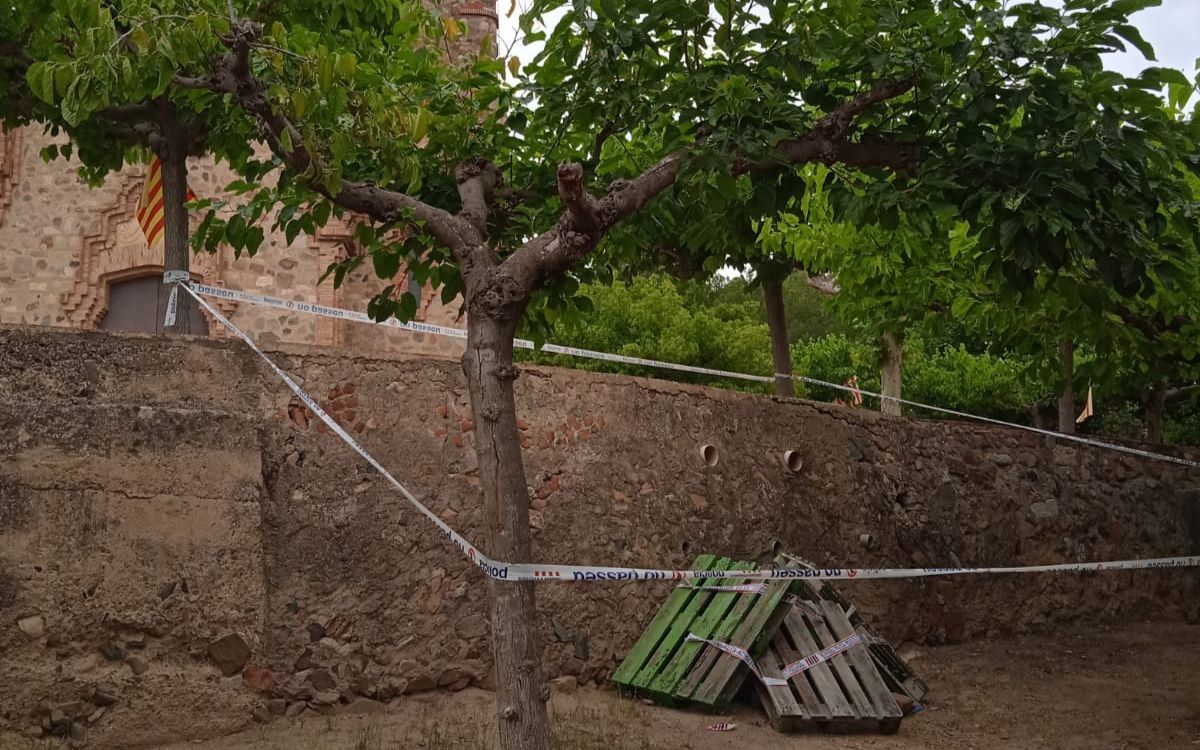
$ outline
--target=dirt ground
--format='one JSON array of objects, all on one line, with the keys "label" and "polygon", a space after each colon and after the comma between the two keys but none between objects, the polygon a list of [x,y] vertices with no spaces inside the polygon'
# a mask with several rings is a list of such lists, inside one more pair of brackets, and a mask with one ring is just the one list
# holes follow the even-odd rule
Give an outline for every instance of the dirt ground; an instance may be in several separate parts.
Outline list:
[{"label": "dirt ground", "polygon": [[[1057,633],[924,649],[911,662],[932,689],[925,710],[906,718],[897,735],[830,735],[816,731],[785,736],[773,732],[758,709],[746,704],[721,717],[655,707],[617,697],[611,690],[587,689],[553,697],[552,705],[556,750],[647,750],[651,748],[678,748],[690,750],[775,749],[834,750],[903,750],[907,749],[972,750],[1052,748],[1056,750],[1174,750],[1200,746],[1200,625],[1139,624],[1115,628],[1065,627]],[[386,711],[367,716],[314,716],[285,719],[220,739],[169,746],[168,750],[485,750],[492,748],[493,694],[469,689],[459,693],[430,693],[394,702]],[[733,732],[717,733],[706,730],[716,720],[736,723]]]},{"label": "dirt ground", "polygon": [[[1148,624],[1111,629],[1064,628],[1058,633],[921,650],[912,663],[932,689],[926,710],[906,718],[897,736],[831,735],[814,732],[785,736],[772,731],[757,708],[742,705],[723,718],[659,708],[621,699],[609,690],[589,689],[555,697],[552,704],[558,750],[677,748],[700,750],[800,748],[807,750],[895,750],[917,748],[952,750],[1050,748],[1065,750],[1172,750],[1200,745],[1200,625]],[[352,717],[317,717],[279,721],[245,733],[211,741],[175,746],[169,750],[231,750],[250,747],[265,750],[408,750],[482,750],[492,745],[487,735],[492,722],[493,695],[481,690],[452,694],[429,694],[398,703],[380,715]],[[708,732],[707,727],[716,720],[734,721],[738,728],[728,733]]]}]

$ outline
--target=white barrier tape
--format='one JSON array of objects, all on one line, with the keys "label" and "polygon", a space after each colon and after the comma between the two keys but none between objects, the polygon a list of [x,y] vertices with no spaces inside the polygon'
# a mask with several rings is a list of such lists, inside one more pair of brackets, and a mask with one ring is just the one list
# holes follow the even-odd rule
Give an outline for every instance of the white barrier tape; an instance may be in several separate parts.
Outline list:
[{"label": "white barrier tape", "polygon": [[164,328],[169,328],[175,324],[177,317],[179,289],[179,282],[187,282],[190,278],[189,272],[181,270],[169,270],[164,272],[163,284],[172,284],[164,317]]},{"label": "white barrier tape", "polygon": [[760,594],[764,593],[766,589],[766,582],[761,582],[754,584],[728,585],[698,586],[686,583],[680,584],[676,588],[682,588],[714,592],[730,592]]},{"label": "white barrier tape", "polygon": [[781,673],[786,681],[797,675],[828,660],[860,643],[863,639],[857,632],[828,647],[782,668]]},{"label": "white barrier tape", "polygon": [[[541,348],[544,352],[653,368],[758,382],[771,383],[778,379],[790,379],[837,390],[891,400],[911,406],[949,415],[1046,435],[1096,447],[1179,464],[1200,469],[1200,462],[1128,447],[1075,435],[1070,435],[908,400],[804,376],[778,373],[772,376],[762,376],[614,354],[547,343]],[[360,312],[310,303],[281,299],[253,293],[193,283],[191,288],[203,295],[331,318],[384,326],[404,330],[462,339],[468,336],[464,329],[415,322],[404,323],[392,318],[379,322]],[[522,349],[535,349],[535,344],[530,340],[514,339],[514,347]]]},{"label": "white barrier tape", "polygon": [[777,373],[775,377],[792,379],[819,386],[873,397],[948,415],[1021,430],[1090,446],[1129,454],[1154,460],[1160,460],[1194,468],[1200,468],[1200,461],[1162,454],[1082,436],[1060,432],[973,414],[957,410],[885,395],[867,390],[798,375],[788,375]]},{"label": "white barrier tape", "polygon": [[721,651],[742,661],[764,685],[773,686],[783,686],[787,684],[786,679],[782,679],[764,676],[753,658],[743,649],[737,646],[723,642],[704,638],[689,633],[684,641],[701,642],[716,648]]},{"label": "white barrier tape", "polygon": [[438,517],[397,480],[248,337],[193,289],[193,284],[179,284],[222,325],[251,348],[284,382],[318,418],[374,468],[422,514],[431,521],[466,558],[493,579],[508,581],[566,582],[585,581],[648,581],[738,578],[760,581],[802,578],[825,579],[888,579],[992,573],[1068,572],[1192,567],[1200,565],[1200,556],[1053,565],[979,568],[827,569],[793,568],[737,570],[680,570],[568,565],[549,565],[493,561]]}]

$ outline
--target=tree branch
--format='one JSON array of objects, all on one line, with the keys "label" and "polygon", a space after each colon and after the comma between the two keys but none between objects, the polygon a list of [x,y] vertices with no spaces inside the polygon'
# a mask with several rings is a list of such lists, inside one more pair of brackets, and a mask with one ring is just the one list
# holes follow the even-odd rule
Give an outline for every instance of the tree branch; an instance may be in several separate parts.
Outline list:
[{"label": "tree branch", "polygon": [[424,229],[457,254],[474,242],[470,222],[406,194],[367,183],[345,180],[336,194],[328,189],[321,178],[323,170],[317,157],[309,151],[300,132],[288,118],[274,109],[267,94],[267,85],[252,73],[249,54],[262,35],[262,24],[238,19],[221,39],[229,50],[208,77],[175,76],[174,83],[182,88],[201,88],[230,96],[232,102],[258,120],[260,128],[272,150],[298,175],[306,175],[309,187],[338,205],[384,223],[392,223],[402,219],[406,213],[425,224]]},{"label": "tree branch", "polygon": [[899,172],[913,172],[919,165],[920,152],[917,144],[887,141],[873,136],[863,138],[858,141],[849,141],[855,117],[877,103],[900,96],[915,87],[918,78],[914,76],[902,80],[881,82],[868,91],[841,105],[820,119],[814,127],[797,138],[785,139],[776,144],[775,151],[768,159],[758,163],[742,162],[734,166],[735,174],[772,171],[781,167],[816,161],[827,164],[844,163],[852,166],[889,168]]},{"label": "tree branch", "polygon": [[462,204],[462,210],[459,215],[468,221],[479,233],[481,242],[487,235],[487,227],[490,208],[502,179],[499,169],[490,161],[480,158],[475,158],[462,163],[456,170],[455,176],[458,191]]},{"label": "tree branch", "polygon": [[568,229],[586,233],[594,233],[597,227],[596,202],[586,191],[583,185],[583,167],[578,164],[564,164],[559,167],[557,174],[557,183],[558,193],[566,211],[565,218],[570,225]]},{"label": "tree branch", "polygon": [[[565,210],[557,226],[532,239],[507,258],[500,266],[528,293],[547,279],[564,272],[590,252],[611,228],[643,207],[648,201],[674,184],[688,149],[684,148],[664,158],[631,181],[619,180],[611,184],[605,196],[596,202],[582,188],[582,169],[577,165],[565,165],[559,169],[559,191]],[[841,105],[823,117],[808,131],[796,138],[783,141],[778,146],[778,158],[763,168],[774,168],[814,161],[838,162],[844,160],[857,166],[877,166],[908,169],[915,166],[915,147],[871,139],[854,143],[848,141],[855,117],[875,104],[901,95],[912,89],[917,80],[915,76],[903,80],[882,82]],[[742,164],[742,172],[751,170],[756,165]]]}]

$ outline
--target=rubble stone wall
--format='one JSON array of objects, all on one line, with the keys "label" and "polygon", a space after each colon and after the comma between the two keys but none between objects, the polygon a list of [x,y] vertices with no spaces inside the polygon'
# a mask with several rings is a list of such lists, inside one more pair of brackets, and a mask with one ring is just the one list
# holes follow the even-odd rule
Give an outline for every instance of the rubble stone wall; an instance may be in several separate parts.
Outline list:
[{"label": "rubble stone wall", "polygon": [[[221,733],[276,714],[365,708],[418,691],[491,685],[485,580],[361,460],[330,434],[239,343],[0,327],[0,731],[76,733],[97,747],[128,747]],[[971,566],[1153,557],[1200,553],[1200,472],[989,427],[885,417],[873,412],[640,379],[527,367],[516,382],[538,560],[683,568],[701,551],[766,562],[778,548],[829,566]],[[455,362],[429,359],[358,359],[327,350],[277,352],[278,361],[442,517],[473,540],[484,538],[472,420],[463,375]],[[1194,618],[1200,577],[1194,569],[1140,572],[849,582],[840,587],[892,640],[937,643],[1089,620]],[[548,676],[603,681],[649,621],[671,583],[543,584],[536,593]],[[782,460],[784,450],[798,451],[804,465],[793,473]],[[702,445],[716,448],[715,467],[701,459]]]}]

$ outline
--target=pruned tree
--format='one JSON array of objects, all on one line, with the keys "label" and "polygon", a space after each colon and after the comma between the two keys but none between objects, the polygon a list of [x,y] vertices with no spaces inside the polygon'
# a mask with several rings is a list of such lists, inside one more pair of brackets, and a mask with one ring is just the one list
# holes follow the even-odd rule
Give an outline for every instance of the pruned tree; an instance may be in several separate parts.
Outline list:
[{"label": "pruned tree", "polygon": [[[1156,262],[1141,243],[1111,247],[1113,237],[1162,236],[1157,210],[1180,197],[1179,156],[1193,145],[1186,130],[1161,114],[1153,89],[1165,74],[1129,79],[1102,71],[1099,55],[1129,42],[1144,45],[1127,16],[1150,0],[1075,0],[1059,10],[1038,4],[936,0],[732,3],[685,0],[538,1],[523,22],[529,39],[544,36],[543,52],[530,65],[470,56],[444,61],[438,52],[460,29],[412,2],[366,0],[344,5],[315,0],[283,0],[262,5],[192,0],[189,19],[174,18],[183,0],[127,0],[46,41],[44,58],[70,62],[76,92],[135,62],[163,71],[171,96],[194,97],[197,108],[222,107],[220,122],[238,132],[250,122],[270,149],[279,179],[264,182],[265,166],[246,155],[230,159],[245,176],[247,198],[232,215],[208,214],[196,241],[254,250],[259,222],[268,216],[293,231],[308,230],[344,210],[365,217],[359,241],[379,274],[389,279],[402,259],[453,297],[461,291],[468,315],[468,341],[463,360],[475,421],[488,555],[509,562],[530,561],[529,497],[517,431],[512,337],[523,321],[534,326],[557,306],[574,304],[575,274],[610,275],[630,257],[652,251],[639,238],[665,200],[700,208],[717,223],[722,197],[743,190],[762,215],[771,215],[796,198],[797,167],[814,163],[843,165],[835,204],[852,224],[893,224],[901,211],[917,224],[946,207],[977,228],[989,272],[1019,280],[1077,257],[1093,257],[1101,274],[1115,281],[1141,278]],[[501,747],[540,750],[549,744],[533,583],[490,582]],[[369,306],[376,316],[412,313],[405,297],[388,284]],[[1114,139],[1096,153],[1075,153],[1078,132],[1104,128]],[[125,28],[147,28],[145,44],[91,44],[91,37],[119,38]],[[163,44],[184,26],[210,30],[185,49]],[[533,27],[553,10],[562,17],[548,34]],[[1090,100],[1096,108],[1071,107],[1063,120],[1063,101]],[[410,227],[401,240],[389,241],[388,229]],[[705,232],[703,220],[685,231]]]}]

